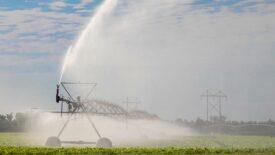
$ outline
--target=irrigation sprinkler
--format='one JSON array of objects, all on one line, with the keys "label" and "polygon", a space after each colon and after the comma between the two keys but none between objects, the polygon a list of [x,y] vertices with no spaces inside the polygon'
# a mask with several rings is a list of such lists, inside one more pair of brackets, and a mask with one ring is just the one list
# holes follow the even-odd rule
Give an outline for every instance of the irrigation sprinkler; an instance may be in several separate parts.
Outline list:
[{"label": "irrigation sprinkler", "polygon": [[[63,108],[63,102],[67,104],[68,108],[68,112],[64,112],[68,114],[70,114],[69,115],[66,121],[58,133],[57,136],[52,136],[48,138],[45,145],[47,146],[54,147],[59,147],[63,144],[94,144],[98,147],[106,148],[110,148],[112,147],[112,143],[109,138],[103,137],[102,137],[94,122],[92,121],[90,113],[90,112],[93,105],[88,103],[93,102],[88,100],[88,98],[96,87],[97,83],[83,83],[65,82],[61,82],[61,83],[57,85],[56,94],[56,102],[59,103],[61,102],[61,109],[60,111],[61,115],[64,113]],[[66,128],[70,121],[72,116],[79,113],[83,114],[88,120],[91,126],[97,135],[99,139],[95,142],[85,141],[64,141],[60,140],[60,136],[61,136],[65,128]],[[91,88],[88,92],[88,93],[82,101],[81,96],[78,96],[74,98],[66,87],[66,85],[89,85],[92,87]],[[60,85],[66,93],[66,97],[62,95],[60,95]],[[107,111],[106,114],[108,113]]]},{"label": "irrigation sprinkler", "polygon": [[[62,82],[56,86],[56,103],[60,103],[61,107],[59,112],[51,112],[60,114],[62,115],[67,113],[68,117],[64,124],[56,136],[52,136],[48,138],[46,142],[46,146],[55,147],[59,147],[63,144],[89,144],[98,146],[96,147],[108,148],[112,147],[112,142],[107,138],[102,136],[97,128],[96,124],[92,121],[91,114],[96,115],[108,117],[118,119],[118,120],[122,118],[127,120],[128,119],[132,119],[136,120],[137,119],[158,119],[158,116],[151,114],[141,110],[128,111],[120,106],[114,103],[102,100],[94,99],[89,99],[89,97],[92,93],[97,85],[97,83]],[[85,116],[89,122],[89,123],[96,134],[98,138],[97,141],[66,141],[59,139],[65,129],[69,123],[73,115],[78,115],[76,114],[81,114]],[[83,100],[81,96],[73,96],[72,92],[66,87],[69,85],[88,85],[90,89],[87,90],[87,94],[85,94]],[[64,111],[64,105],[67,105],[67,111]],[[62,94],[61,95],[61,90],[66,93]],[[139,127],[137,126],[133,124],[133,126]]]}]

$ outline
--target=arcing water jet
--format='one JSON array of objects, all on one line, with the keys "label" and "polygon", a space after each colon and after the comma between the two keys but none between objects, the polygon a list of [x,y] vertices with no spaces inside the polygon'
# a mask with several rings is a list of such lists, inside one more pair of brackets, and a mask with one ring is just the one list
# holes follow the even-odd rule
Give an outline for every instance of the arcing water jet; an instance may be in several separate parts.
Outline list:
[{"label": "arcing water jet", "polygon": [[[86,27],[81,33],[75,44],[70,46],[69,47],[66,53],[64,61],[62,67],[59,82],[57,83],[60,83],[62,81],[63,75],[67,67],[76,63],[75,60],[78,53],[79,52],[81,52],[83,45],[89,42],[87,35],[91,33],[95,36],[98,32],[102,24],[104,16],[105,16],[109,15],[114,8],[117,2],[117,0],[107,0],[103,2],[103,3],[97,10],[95,14],[91,19],[87,26]],[[94,42],[91,42],[91,46],[93,43]]]},{"label": "arcing water jet", "polygon": [[58,85],[60,85],[61,81],[62,80],[65,69],[66,68],[68,64],[70,64],[71,61],[69,59],[73,56],[70,56],[72,49],[73,48],[72,45],[70,46],[69,47],[66,53],[63,63],[61,70],[61,72],[59,80]]}]

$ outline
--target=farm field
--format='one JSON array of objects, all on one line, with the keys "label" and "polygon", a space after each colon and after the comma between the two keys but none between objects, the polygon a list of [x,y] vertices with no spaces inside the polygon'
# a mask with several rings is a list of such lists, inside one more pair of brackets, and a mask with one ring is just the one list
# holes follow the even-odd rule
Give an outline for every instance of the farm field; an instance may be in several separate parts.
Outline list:
[{"label": "farm field", "polygon": [[143,140],[142,142],[138,142],[116,143],[113,145],[117,148],[110,149],[88,148],[87,147],[81,148],[74,148],[66,146],[63,148],[48,148],[44,147],[42,143],[36,143],[38,142],[37,138],[33,138],[30,134],[26,133],[0,133],[0,154],[271,154],[275,154],[275,137],[251,136],[199,136],[181,137],[177,137],[169,139],[161,139],[156,140],[152,139]]},{"label": "farm field", "polygon": [[275,150],[270,148],[270,149],[238,149],[230,148],[232,149],[210,148],[114,148],[110,149],[92,148],[56,148],[34,147],[17,147],[1,146],[0,149],[0,154],[6,155],[11,154],[40,154],[38,155],[61,154],[101,154],[123,155],[130,154],[144,154],[142,155],[149,154],[237,154],[244,155],[253,154],[260,155],[265,154],[270,155],[275,154]]}]

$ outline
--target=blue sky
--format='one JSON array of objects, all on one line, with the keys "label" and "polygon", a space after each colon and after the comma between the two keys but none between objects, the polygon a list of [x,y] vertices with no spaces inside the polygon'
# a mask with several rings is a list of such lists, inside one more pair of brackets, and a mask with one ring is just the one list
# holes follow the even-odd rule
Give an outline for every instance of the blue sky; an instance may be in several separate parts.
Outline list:
[{"label": "blue sky", "polygon": [[[29,0],[24,0],[20,1],[14,0],[7,1],[5,0],[1,0],[1,5],[4,9],[9,10],[29,9],[35,8],[39,8],[44,11],[47,12],[53,11],[57,12],[76,13],[80,12],[80,10],[85,10],[87,9],[91,11],[92,10],[103,1],[101,0],[89,0],[85,1],[79,0],[71,0],[61,1],[45,0],[41,1]],[[82,14],[83,16],[88,15],[86,14]]]},{"label": "blue sky", "polygon": [[[32,107],[47,108],[52,99],[50,94],[54,93],[53,89],[58,80],[60,68],[64,54],[69,45],[73,43],[79,33],[83,28],[93,14],[96,7],[102,3],[102,0],[80,0],[60,1],[44,0],[46,1],[24,0],[0,0],[0,71],[2,99],[2,104],[6,107],[1,113],[16,111],[24,111]],[[12,102],[8,99],[16,94],[17,98],[13,100],[14,105],[8,106],[7,102]],[[38,101],[35,104],[27,105],[32,100]],[[31,93],[34,94],[32,98]]]},{"label": "blue sky", "polygon": [[[96,8],[102,4],[103,0],[61,0],[57,1],[49,0],[38,1],[34,0],[0,0],[0,82],[1,86],[0,91],[2,94],[0,101],[0,105],[5,106],[0,113],[24,110],[31,107],[46,108],[52,103],[55,89],[55,84],[58,81],[63,58],[68,47],[75,42],[80,33],[85,27],[95,12]],[[199,36],[201,33],[197,33],[199,30],[192,29],[192,26],[184,25],[186,20],[191,20],[193,17],[198,19],[197,23],[208,20],[215,24],[215,20],[231,24],[231,22],[241,23],[242,29],[232,24],[230,28],[226,27],[218,32],[212,31],[206,38],[214,38],[220,34],[227,35],[236,33],[241,38],[245,36],[253,36],[250,42],[264,42],[253,50],[259,48],[255,53],[262,51],[270,52],[275,48],[273,43],[274,37],[269,37],[273,33],[272,22],[260,25],[254,21],[255,17],[260,21],[265,18],[267,20],[272,18],[275,12],[275,0],[190,0],[182,1],[178,0],[166,1],[164,0],[154,8],[162,8],[161,4],[167,5],[176,3],[177,5],[170,13],[162,12],[158,12],[159,18],[155,18],[151,21],[152,18],[141,17],[134,18],[137,22],[142,21],[145,26],[148,23],[162,23],[163,20],[169,21],[176,17],[176,24],[181,27],[188,28],[192,31]],[[119,0],[114,16],[125,16],[133,11],[128,8],[137,9],[136,14],[140,13],[139,10],[149,8],[150,3],[136,0],[131,1]],[[9,98],[15,94],[17,97],[14,102],[17,108],[5,103],[10,103]],[[207,24],[202,26],[206,30],[216,26]],[[249,23],[254,22],[255,24],[245,25],[244,19]],[[250,49],[255,46],[250,45],[246,45],[246,49]],[[157,1],[152,0],[152,4],[157,4]],[[143,6],[140,8],[136,8],[132,5],[139,6]],[[130,24],[134,19],[128,19]],[[226,41],[225,45],[230,44]],[[259,29],[253,28],[259,26]],[[188,35],[189,31],[184,33]],[[34,104],[29,102],[35,101]],[[145,3],[144,5],[138,3]]]},{"label": "blue sky", "polygon": [[[35,65],[32,63],[24,65],[9,64],[4,64],[0,66],[1,73],[15,73],[46,72],[50,73],[55,72],[59,69],[60,62],[60,58],[64,53],[69,44],[75,40],[77,35],[90,17],[97,6],[103,2],[101,0],[67,1],[51,1],[47,0],[43,1],[24,0],[1,0],[0,3],[1,16],[0,29],[0,33],[2,37],[0,43],[1,53],[0,51],[1,57],[7,61],[22,61],[23,64],[27,61],[34,61]],[[43,58],[50,59],[51,63],[45,63]]]},{"label": "blue sky", "polygon": [[[12,56],[24,59],[35,59],[46,55],[55,60],[55,66],[59,63],[58,57],[62,56],[68,47],[76,38],[94,12],[96,7],[102,3],[102,0],[76,0],[58,1],[46,0],[42,1],[28,0],[0,0],[0,9],[1,13],[0,32],[1,36],[0,46],[1,56],[4,57]],[[191,6],[189,11],[202,10],[206,9],[208,13],[219,12],[223,9],[226,8],[233,12],[238,13],[250,11],[255,12],[263,13],[263,10],[257,10],[257,5],[274,5],[275,0],[248,0],[244,1],[236,0],[194,0],[189,3]],[[52,71],[57,68],[52,65],[44,64],[40,67],[49,67]],[[1,70],[7,70],[5,67],[1,66]],[[126,2],[120,4],[128,4]],[[123,5],[119,6],[123,9]]]}]

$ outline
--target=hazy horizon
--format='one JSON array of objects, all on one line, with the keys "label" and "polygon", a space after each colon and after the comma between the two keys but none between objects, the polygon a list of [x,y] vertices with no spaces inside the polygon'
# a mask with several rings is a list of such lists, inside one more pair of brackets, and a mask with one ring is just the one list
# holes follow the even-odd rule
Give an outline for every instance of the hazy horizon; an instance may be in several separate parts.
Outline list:
[{"label": "hazy horizon", "polygon": [[[275,94],[275,62],[275,21],[275,1],[249,0],[218,1],[214,0],[207,1],[195,0],[182,1],[178,0],[134,0],[130,1],[120,0],[113,0],[112,4],[106,5],[100,16],[96,14],[96,9],[103,5],[105,1],[97,0],[81,1],[50,1],[40,2],[24,1],[17,5],[13,2],[0,1],[0,85],[0,96],[1,113],[25,111],[32,108],[39,108],[46,111],[54,110],[59,111],[60,105],[55,103],[55,89],[59,79],[64,57],[70,45],[74,48],[74,58],[64,72],[64,81],[98,82],[95,97],[118,103],[123,107],[127,97],[136,97],[140,100],[139,108],[158,115],[162,118],[172,120],[179,118],[190,120],[199,118],[206,119],[206,107],[205,100],[200,97],[208,90],[215,94],[220,90],[227,95],[227,99],[222,102],[222,113],[230,120],[262,120],[275,119]],[[81,44],[77,44],[82,32],[86,28],[85,35],[82,39]]]}]

